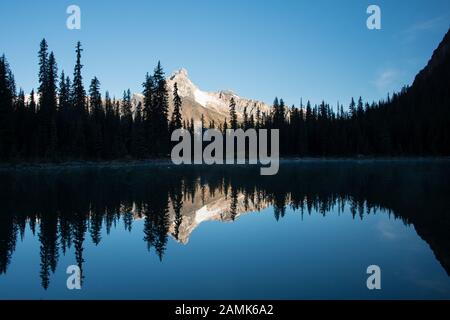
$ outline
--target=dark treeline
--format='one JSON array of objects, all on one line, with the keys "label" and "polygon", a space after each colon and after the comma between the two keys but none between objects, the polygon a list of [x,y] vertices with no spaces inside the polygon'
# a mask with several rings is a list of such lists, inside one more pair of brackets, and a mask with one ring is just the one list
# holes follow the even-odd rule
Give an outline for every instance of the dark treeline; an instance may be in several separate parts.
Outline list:
[{"label": "dark treeline", "polygon": [[[143,84],[144,102],[133,106],[130,90],[126,90],[120,99],[111,98],[108,92],[102,97],[99,80],[95,77],[91,81],[87,93],[83,85],[81,57],[82,50],[80,42],[76,47],[76,62],[72,79],[63,72],[59,75],[53,51],[49,53],[46,41],[42,39],[39,52],[39,85],[37,92],[31,91],[27,100],[22,89],[17,92],[13,74],[4,56],[0,58],[0,161],[26,160],[46,160],[53,161],[82,159],[99,160],[135,158],[167,157],[171,149],[170,136],[173,130],[183,127],[194,132],[194,120],[181,118],[182,102],[175,83],[173,101],[174,111],[169,115],[169,97],[164,72],[159,62],[152,75],[147,74]],[[413,86],[394,94],[383,101],[368,104],[361,99],[353,99],[346,108],[340,104],[332,106],[324,102],[313,106],[309,102],[304,105],[287,107],[282,99],[275,99],[271,112],[267,114],[257,111],[251,114],[244,112],[242,121],[238,121],[234,99],[230,101],[229,121],[206,124],[202,116],[202,128],[218,128],[224,133],[226,129],[273,128],[280,129],[280,151],[283,156],[345,156],[366,155],[371,156],[450,155],[450,100],[448,87],[450,71],[449,59],[445,59],[438,68],[434,68],[432,74],[419,74]]]},{"label": "dark treeline", "polygon": [[[257,212],[272,205],[275,220],[283,219],[287,214],[298,214],[299,219],[308,214],[352,213],[354,219],[361,219],[380,210],[402,220],[406,224],[412,224],[420,236],[430,244],[437,258],[450,273],[450,248],[448,212],[450,208],[447,199],[450,189],[447,179],[449,170],[448,162],[435,163],[431,166],[426,162],[379,162],[359,164],[351,161],[317,162],[298,164],[284,164],[277,176],[263,177],[255,167],[240,168],[225,166],[172,167],[158,166],[124,170],[120,168],[88,168],[65,170],[58,172],[44,170],[18,173],[7,171],[0,172],[0,202],[0,274],[6,273],[16,247],[24,237],[36,236],[40,244],[40,272],[43,288],[49,287],[51,274],[55,272],[60,255],[73,254],[76,262],[82,270],[85,263],[84,250],[87,245],[100,245],[103,234],[109,234],[112,228],[123,228],[132,232],[134,220],[143,220],[142,240],[156,258],[162,260],[170,237],[182,243],[187,242],[196,211],[208,203],[225,199],[228,205],[220,213],[221,221],[233,221],[246,212]],[[29,227],[33,235],[26,234]],[[413,201],[425,198],[429,201]]]},{"label": "dark treeline", "polygon": [[[84,159],[98,160],[102,159],[139,158],[164,155],[168,154],[168,98],[164,73],[159,62],[152,75],[147,74],[143,83],[144,103],[136,106],[133,111],[131,91],[125,90],[121,99],[111,98],[108,92],[102,97],[99,80],[95,77],[91,80],[87,93],[83,85],[81,55],[83,50],[79,42],[76,47],[76,62],[72,79],[62,71],[59,77],[54,52],[48,52],[48,45],[44,38],[40,45],[39,56],[39,85],[37,92],[31,91],[27,100],[24,92],[20,89],[16,95],[16,87],[13,75],[4,55],[0,60],[0,160],[61,160]],[[170,128],[178,127],[180,119],[175,115],[174,121]]]}]

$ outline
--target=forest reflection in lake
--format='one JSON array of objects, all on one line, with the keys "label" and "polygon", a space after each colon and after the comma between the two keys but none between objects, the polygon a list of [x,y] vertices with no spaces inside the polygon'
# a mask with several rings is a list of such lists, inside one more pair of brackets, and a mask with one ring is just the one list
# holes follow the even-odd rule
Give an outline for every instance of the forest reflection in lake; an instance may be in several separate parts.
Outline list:
[{"label": "forest reflection in lake", "polygon": [[[450,161],[336,161],[284,161],[277,176],[261,177],[258,168],[229,166],[210,167],[198,166],[181,167],[162,165],[147,165],[128,167],[97,167],[2,171],[0,177],[0,298],[116,298],[120,299],[201,298],[288,298],[450,298]],[[366,290],[366,268],[369,264],[379,264],[383,271],[383,289],[378,292]],[[66,289],[66,267],[72,264],[79,265],[83,275],[83,289],[76,292]]]}]

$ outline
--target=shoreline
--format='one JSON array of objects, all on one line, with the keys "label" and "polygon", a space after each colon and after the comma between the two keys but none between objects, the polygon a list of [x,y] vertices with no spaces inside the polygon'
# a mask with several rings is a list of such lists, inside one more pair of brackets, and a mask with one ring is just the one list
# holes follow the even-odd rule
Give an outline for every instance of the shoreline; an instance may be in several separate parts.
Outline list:
[{"label": "shoreline", "polygon": [[[134,160],[86,161],[45,162],[28,162],[6,163],[0,163],[0,171],[17,170],[15,171],[26,170],[57,169],[105,168],[114,168],[118,169],[123,168],[150,167],[168,166],[172,167],[193,166],[199,167],[204,165],[209,167],[212,165],[200,164],[185,164],[177,165],[167,158],[154,158],[156,159]],[[286,164],[301,163],[353,162],[365,163],[372,162],[450,162],[450,157],[438,156],[409,156],[401,157],[397,157],[301,157],[292,157],[280,158],[280,165]],[[262,166],[259,164],[255,165],[243,164],[233,164],[236,166]],[[233,165],[219,164],[211,166],[231,166]]]}]

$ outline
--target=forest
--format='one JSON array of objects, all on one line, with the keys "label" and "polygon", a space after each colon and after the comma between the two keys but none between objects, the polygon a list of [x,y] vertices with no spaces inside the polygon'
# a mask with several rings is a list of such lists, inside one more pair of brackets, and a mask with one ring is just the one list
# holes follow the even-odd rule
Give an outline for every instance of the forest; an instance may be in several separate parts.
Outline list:
[{"label": "forest", "polygon": [[[76,46],[76,60],[72,79],[62,71],[59,75],[55,54],[49,51],[47,41],[43,39],[38,50],[39,68],[39,87],[26,95],[22,89],[17,90],[14,76],[5,56],[0,57],[0,161],[6,163],[41,161],[46,162],[58,162],[76,160],[88,160],[93,161],[131,159],[149,159],[169,157],[171,145],[170,136],[175,129],[184,128],[194,133],[194,119],[182,119],[181,113],[183,102],[175,85],[173,89],[173,112],[169,115],[169,96],[163,68],[159,61],[152,74],[147,73],[142,84],[143,102],[133,108],[130,89],[125,90],[121,99],[112,98],[107,90],[102,96],[99,78],[93,77],[86,92],[83,82],[82,71],[82,47],[79,41]],[[287,106],[282,99],[275,98],[270,113],[257,112],[250,114],[244,111],[242,122],[238,121],[235,102],[231,99],[229,105],[229,118],[222,123],[202,123],[203,128],[218,128],[225,134],[225,129],[280,129],[280,155],[286,157],[362,157],[427,156],[450,156],[450,100],[448,87],[450,71],[448,54],[445,59],[441,59],[439,67],[420,72],[414,83],[378,102],[366,102],[360,97],[356,99],[352,98],[347,107],[341,104],[331,105],[323,101],[318,105],[302,102],[297,106]]]}]

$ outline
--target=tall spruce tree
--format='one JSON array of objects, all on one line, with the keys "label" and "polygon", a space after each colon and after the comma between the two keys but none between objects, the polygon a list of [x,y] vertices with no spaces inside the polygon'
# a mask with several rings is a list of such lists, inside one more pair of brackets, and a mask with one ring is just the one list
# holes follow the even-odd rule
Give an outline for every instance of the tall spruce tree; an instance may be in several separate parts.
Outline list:
[{"label": "tall spruce tree", "polygon": [[66,77],[64,71],[62,71],[59,84],[58,111],[57,122],[58,144],[58,148],[60,152],[63,157],[67,157],[69,155],[71,143],[70,136],[71,138],[71,123],[72,119],[71,114],[70,86],[70,79]]},{"label": "tall spruce tree", "polygon": [[182,128],[182,114],[181,116],[182,101],[178,93],[178,87],[177,83],[174,83],[173,94],[173,103],[174,107],[169,127],[170,131],[171,132],[175,131],[174,130]]},{"label": "tall spruce tree", "polygon": [[148,122],[147,126],[150,130],[151,152],[153,156],[164,156],[168,154],[170,138],[169,140],[168,113],[168,94],[166,86],[166,82],[164,72],[160,62],[158,62],[152,77],[147,76],[144,85],[144,108],[148,118]]},{"label": "tall spruce tree", "polygon": [[131,155],[132,132],[133,117],[132,112],[131,93],[129,88],[127,91],[124,91],[123,96],[121,107],[121,116],[120,120],[121,124],[121,132],[122,140],[124,144],[126,151],[127,155]]},{"label": "tall spruce tree", "polygon": [[85,130],[86,120],[88,115],[86,101],[86,93],[83,84],[83,80],[81,72],[83,66],[81,63],[81,53],[83,50],[79,41],[76,46],[76,61],[73,79],[71,96],[73,111],[73,126],[71,130],[73,136],[72,141],[72,151],[75,157],[83,158],[86,154],[86,143]]},{"label": "tall spruce tree", "polygon": [[15,104],[15,115],[14,119],[15,133],[15,145],[16,143],[15,150],[19,158],[23,159],[26,153],[27,149],[28,139],[30,132],[28,132],[27,123],[27,112],[26,108],[25,95],[23,90],[19,88],[19,92],[16,99]]},{"label": "tall spruce tree", "polygon": [[46,158],[53,158],[56,156],[57,138],[56,118],[57,102],[57,88],[56,84],[57,78],[57,67],[55,58],[53,52],[49,54],[47,53],[48,47],[46,40],[44,38],[41,42],[39,53],[39,82],[39,111],[38,115],[39,121],[39,142],[40,156]]},{"label": "tall spruce tree", "polygon": [[12,155],[14,148],[14,137],[13,130],[14,126],[13,121],[14,114],[13,113],[13,107],[15,92],[14,93],[15,88],[14,79],[10,70],[9,65],[4,55],[0,56],[0,160],[8,160]]},{"label": "tall spruce tree", "polygon": [[152,105],[154,90],[154,84],[153,77],[147,73],[143,84],[143,108],[142,113],[143,119],[143,123],[145,139],[145,143],[149,152],[153,155],[154,143],[153,145],[154,137],[154,132],[152,126]]},{"label": "tall spruce tree", "polygon": [[238,127],[237,115],[236,110],[236,104],[234,98],[233,96],[230,100],[229,108],[230,120],[230,128],[236,130]]},{"label": "tall spruce tree", "polygon": [[89,143],[90,141],[90,155],[95,158],[99,159],[103,156],[104,126],[105,117],[100,90],[100,82],[96,76],[91,81],[90,87],[89,89],[91,116],[89,120],[90,128],[89,132],[90,134]]},{"label": "tall spruce tree", "polygon": [[142,104],[143,103],[139,102],[136,107],[134,120],[132,126],[132,136],[131,153],[134,158],[141,159],[145,157],[147,152],[145,145],[145,139],[143,122],[142,117]]}]

